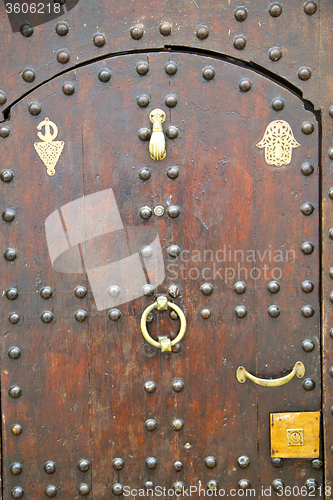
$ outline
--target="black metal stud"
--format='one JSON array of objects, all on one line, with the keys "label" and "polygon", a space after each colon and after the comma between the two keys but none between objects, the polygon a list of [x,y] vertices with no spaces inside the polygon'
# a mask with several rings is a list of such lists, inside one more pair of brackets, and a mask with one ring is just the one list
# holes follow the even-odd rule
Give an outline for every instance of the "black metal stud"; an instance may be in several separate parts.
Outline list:
[{"label": "black metal stud", "polygon": [[143,31],[143,27],[140,25],[135,25],[137,26],[133,26],[130,30],[131,37],[135,40],[138,40],[142,38],[144,32]]},{"label": "black metal stud", "polygon": [[282,467],[283,463],[283,459],[281,458],[272,458],[271,461],[273,467],[278,468]]},{"label": "black metal stud", "polygon": [[331,160],[333,160],[333,148],[330,148],[328,152],[328,155]]},{"label": "black metal stud", "polygon": [[20,424],[13,424],[11,428],[11,431],[13,435],[17,436],[21,434],[22,432],[22,428]]},{"label": "black metal stud", "polygon": [[[330,117],[333,118],[333,106],[332,104],[329,108],[328,112]],[[0,91],[0,96],[2,92],[3,91]],[[1,105],[1,100],[0,103]]]},{"label": "black metal stud", "polygon": [[150,102],[150,97],[148,95],[144,94],[143,94],[137,97],[137,103],[139,107],[144,108],[148,106]]},{"label": "black metal stud", "polygon": [[183,463],[179,460],[175,460],[173,464],[173,468],[176,472],[180,472],[183,468]]},{"label": "black metal stud", "polygon": [[157,421],[154,419],[149,419],[145,421],[145,424],[144,424],[147,431],[152,432],[156,430],[157,426]]},{"label": "black metal stud", "polygon": [[52,485],[48,485],[45,490],[45,495],[49,498],[53,498],[57,496],[58,491],[56,486]]},{"label": "black metal stud", "polygon": [[154,483],[151,481],[149,480],[145,482],[144,486],[146,490],[152,490],[154,487]]},{"label": "black metal stud", "polygon": [[147,74],[149,70],[149,66],[147,62],[148,61],[139,61],[136,66],[136,70],[139,75],[142,76],[146,75]]},{"label": "black metal stud", "polygon": [[15,346],[9,349],[8,354],[9,358],[13,360],[19,359],[21,355],[21,352],[19,348]]},{"label": "black metal stud", "polygon": [[203,78],[208,81],[212,80],[215,76],[216,74],[215,70],[213,66],[207,66],[203,69],[202,74]]},{"label": "black metal stud", "polygon": [[177,96],[173,94],[168,94],[165,98],[165,103],[169,108],[173,108],[177,105],[178,99],[177,101]]},{"label": "black metal stud", "polygon": [[304,293],[310,293],[312,292],[314,288],[314,284],[309,280],[305,280],[301,285],[301,288]]},{"label": "black metal stud", "polygon": [[87,294],[87,290],[85,286],[79,285],[74,289],[74,293],[77,298],[84,298]]},{"label": "black metal stud", "polygon": [[173,490],[174,490],[176,496],[181,496],[183,492],[185,487],[184,483],[180,481],[176,481],[173,486]]},{"label": "black metal stud", "polygon": [[173,140],[177,138],[179,134],[177,127],[170,125],[166,130],[166,135],[168,139]]},{"label": "black metal stud", "polygon": [[333,340],[333,328],[331,328],[329,332],[330,334],[330,336]]},{"label": "black metal stud", "polygon": [[172,24],[168,22],[164,22],[160,25],[159,30],[162,36],[167,36],[171,35],[172,31]]},{"label": "black metal stud", "polygon": [[78,463],[78,470],[83,473],[87,472],[90,468],[90,464],[89,460],[83,459]]},{"label": "black metal stud", "polygon": [[308,216],[312,214],[314,210],[314,206],[311,203],[307,202],[305,204],[304,202],[300,208],[301,212],[305,215]]},{"label": "black metal stud", "polygon": [[203,283],[200,287],[200,292],[204,295],[208,296],[212,294],[214,290],[214,288],[212,284],[210,283]]},{"label": "black metal stud", "polygon": [[314,166],[309,163],[305,162],[307,163],[302,164],[301,169],[301,173],[306,176],[307,176],[311,175],[314,171]]},{"label": "black metal stud", "polygon": [[312,352],[314,350],[315,346],[314,342],[310,340],[304,340],[302,343],[302,347],[305,352]]},{"label": "black metal stud", "polygon": [[212,469],[216,467],[217,463],[217,461],[215,457],[213,456],[209,456],[205,458],[205,466],[210,469]]},{"label": "black metal stud", "polygon": [[28,37],[32,36],[33,32],[34,32],[33,27],[30,23],[26,22],[20,26],[20,32],[23,36],[28,38]]},{"label": "black metal stud", "polygon": [[217,490],[219,485],[217,481],[213,479],[212,479],[208,481],[207,485],[207,489],[210,490]]},{"label": "black metal stud", "polygon": [[56,56],[59,63],[64,64],[68,63],[70,60],[70,54],[68,50],[66,49],[62,49],[57,52],[57,56]]},{"label": "black metal stud", "polygon": [[174,166],[170,167],[169,168],[167,171],[167,175],[170,179],[174,180],[178,178],[179,174],[179,170],[178,167]]},{"label": "black metal stud", "polygon": [[146,220],[151,218],[153,212],[152,211],[150,207],[146,206],[145,206],[141,208],[139,214],[142,219]]},{"label": "black metal stud", "polygon": [[314,124],[310,122],[305,121],[302,125],[302,131],[305,135],[309,135],[313,133],[314,129]]},{"label": "black metal stud", "polygon": [[40,295],[42,298],[46,300],[51,298],[53,294],[52,288],[48,286],[44,286],[40,291]]},{"label": "black metal stud", "polygon": [[240,35],[235,37],[233,42],[234,48],[238,50],[242,50],[246,47],[247,41],[246,37],[242,35]]},{"label": "black metal stud", "polygon": [[284,107],[284,100],[281,98],[275,98],[272,102],[272,106],[273,110],[277,111],[281,111]]},{"label": "black metal stud", "polygon": [[333,376],[333,366],[329,369],[329,373],[332,378]]},{"label": "black metal stud", "polygon": [[312,306],[308,305],[304,305],[301,310],[304,317],[308,318],[313,316],[315,312]]},{"label": "black metal stud", "polygon": [[22,73],[22,77],[25,82],[30,83],[34,81],[35,79],[35,73],[33,69],[29,68],[25,68]]},{"label": "black metal stud", "polygon": [[176,74],[177,72],[177,64],[172,61],[171,61],[167,63],[165,67],[165,72],[170,76],[172,76]]},{"label": "black metal stud", "polygon": [[173,205],[168,208],[167,213],[170,218],[177,218],[180,214],[180,208],[177,206],[175,205]]},{"label": "black metal stud", "polygon": [[111,321],[116,322],[120,320],[122,315],[120,310],[116,308],[112,308],[108,313],[108,317]]},{"label": "black metal stud", "polygon": [[10,134],[10,128],[7,126],[4,125],[0,126],[0,137],[5,138],[9,136]]},{"label": "black metal stud", "polygon": [[275,18],[280,16],[282,13],[282,7],[281,5],[277,3],[274,3],[270,5],[269,10],[269,14],[273,17]]},{"label": "black metal stud", "polygon": [[149,128],[144,127],[139,130],[138,135],[139,139],[143,141],[149,141],[149,140],[151,136],[151,132]]},{"label": "black metal stud", "polygon": [[8,169],[3,169],[0,173],[0,177],[1,181],[7,183],[12,181],[14,177],[14,174],[12,170]]},{"label": "black metal stud", "polygon": [[113,298],[115,298],[120,295],[121,291],[120,287],[117,285],[111,285],[108,289],[108,294]]},{"label": "black metal stud", "polygon": [[301,250],[305,255],[309,255],[313,253],[314,249],[314,246],[312,242],[307,242],[309,241],[305,242],[301,245]]},{"label": "black metal stud", "polygon": [[174,419],[171,425],[173,430],[178,432],[179,431],[183,429],[184,423],[181,419],[177,418],[178,419]]},{"label": "black metal stud", "polygon": [[23,498],[24,494],[24,489],[18,485],[11,490],[11,494],[12,498],[16,499],[20,499]]},{"label": "black metal stud", "polygon": [[321,470],[323,467],[323,461],[319,459],[316,459],[312,460],[311,464],[313,468],[313,469],[317,470]]},{"label": "black metal stud", "polygon": [[252,82],[248,79],[244,79],[240,81],[239,86],[240,91],[245,92],[247,92],[251,90],[252,86]]},{"label": "black metal stud", "polygon": [[241,281],[237,282],[236,282],[233,288],[236,294],[240,295],[245,293],[247,288],[245,283]]},{"label": "black metal stud", "polygon": [[20,397],[22,393],[22,391],[20,387],[18,386],[13,386],[9,389],[8,393],[11,398],[16,399]]},{"label": "black metal stud", "polygon": [[62,86],[62,90],[64,94],[68,96],[73,95],[75,91],[75,87],[73,83],[69,82],[65,82]]},{"label": "black metal stud", "polygon": [[41,110],[41,106],[39,102],[35,101],[30,103],[29,102],[28,109],[29,113],[34,116],[36,116],[40,114]]},{"label": "black metal stud", "polygon": [[317,4],[315,1],[311,0],[309,1],[307,1],[304,5],[304,12],[308,15],[312,15],[316,13],[317,9]]},{"label": "black metal stud", "polygon": [[180,296],[181,294],[181,290],[180,286],[176,284],[173,284],[169,286],[168,291],[169,295],[174,298],[176,298]]},{"label": "black metal stud", "polygon": [[148,259],[152,257],[154,253],[152,247],[148,245],[148,246],[143,247],[141,250],[141,255],[146,259]]},{"label": "black metal stud", "polygon": [[156,458],[154,457],[148,457],[145,462],[146,466],[149,470],[153,470],[157,468],[158,462]]},{"label": "black metal stud", "polygon": [[147,322],[149,324],[153,322],[154,320],[154,315],[153,313],[149,313],[147,317],[146,323]]},{"label": "black metal stud", "polygon": [[88,484],[86,483],[81,483],[78,489],[78,493],[82,496],[87,496],[90,492],[90,488]]},{"label": "black metal stud", "polygon": [[314,478],[310,478],[306,480],[306,487],[310,489],[310,488],[314,490],[318,488],[318,483]]},{"label": "black metal stud", "polygon": [[248,457],[244,455],[242,456],[240,456],[237,460],[238,466],[243,469],[244,469],[250,466],[250,461]]},{"label": "black metal stud", "polygon": [[331,267],[329,271],[329,275],[332,280],[333,278],[333,267]]},{"label": "black metal stud", "polygon": [[244,7],[238,7],[234,12],[234,16],[237,21],[239,22],[243,22],[247,17],[248,13],[246,8]]},{"label": "black metal stud", "polygon": [[150,394],[155,393],[157,388],[155,382],[151,381],[147,381],[144,385],[144,389],[147,394]]},{"label": "black metal stud", "polygon": [[150,296],[154,295],[154,287],[150,284],[145,284],[142,288],[142,294],[147,297],[152,297]]},{"label": "black metal stud", "polygon": [[242,319],[246,317],[248,312],[246,307],[242,305],[235,307],[235,312],[236,316],[238,319]]},{"label": "black metal stud", "polygon": [[302,383],[303,389],[307,391],[311,391],[314,390],[315,386],[316,385],[314,380],[309,378],[306,378]]},{"label": "black metal stud", "polygon": [[11,313],[10,312],[10,316],[9,314],[8,319],[11,324],[17,324],[20,318],[19,314],[15,312]]},{"label": "black metal stud", "polygon": [[172,389],[174,392],[179,393],[183,391],[185,386],[183,381],[178,379],[179,380],[175,380],[172,385]]},{"label": "black metal stud", "polygon": [[269,305],[268,312],[269,316],[273,318],[276,318],[280,316],[280,310],[278,306],[274,304],[270,306]]},{"label": "black metal stud", "polygon": [[102,68],[98,74],[98,77],[101,82],[106,83],[110,81],[111,77],[111,71],[107,68]]},{"label": "black metal stud", "polygon": [[106,39],[104,34],[100,33],[96,33],[93,37],[93,42],[95,46],[100,48],[104,46],[106,42]]},{"label": "black metal stud", "polygon": [[176,258],[181,254],[181,250],[179,246],[177,245],[172,245],[168,247],[167,250],[168,255],[172,258]]},{"label": "black metal stud", "polygon": [[196,31],[196,35],[199,40],[203,40],[207,38],[209,35],[209,30],[207,26],[205,26],[201,25],[203,26],[198,26]]},{"label": "black metal stud", "polygon": [[118,457],[112,461],[112,465],[115,470],[119,471],[123,469],[125,465],[125,463],[123,459]]},{"label": "black metal stud", "polygon": [[328,234],[329,238],[333,240],[333,227],[329,229]]},{"label": "black metal stud", "polygon": [[274,62],[275,62],[281,59],[282,57],[282,49],[278,47],[272,47],[269,51],[269,53],[268,54],[270,59]]},{"label": "black metal stud", "polygon": [[10,467],[10,471],[12,475],[17,476],[21,474],[22,472],[22,465],[18,462],[13,462]]},{"label": "black metal stud", "polygon": [[275,281],[271,281],[267,286],[268,291],[272,294],[275,294],[279,292],[280,290],[280,286],[279,282]]},{"label": "black metal stud", "polygon": [[19,293],[17,289],[13,287],[11,287],[5,290],[7,291],[5,292],[7,299],[12,300],[18,299],[17,298]]},{"label": "black metal stud", "polygon": [[311,77],[312,73],[310,68],[306,67],[300,67],[298,71],[298,78],[303,81],[309,80]]},{"label": "black metal stud", "polygon": [[55,473],[56,469],[56,466],[54,462],[52,461],[47,461],[44,466],[44,470],[46,473],[51,475],[51,474]]},{"label": "black metal stud", "polygon": [[272,481],[272,484],[273,490],[278,492],[282,489],[283,491],[284,486],[284,482],[280,479],[276,479]]},{"label": "black metal stud", "polygon": [[249,480],[245,479],[241,479],[238,483],[238,488],[243,490],[247,490],[247,489],[251,488],[251,484]]},{"label": "black metal stud", "polygon": [[60,36],[65,36],[67,35],[69,31],[69,27],[68,27],[67,23],[62,21],[63,22],[58,22],[55,28],[56,33]]},{"label": "black metal stud", "polygon": [[212,311],[210,309],[206,308],[205,308],[201,310],[201,313],[200,313],[203,319],[209,319],[212,315]]},{"label": "black metal stud", "polygon": [[0,90],[0,106],[4,105],[6,103],[7,99],[7,97],[4,91],[2,90]]},{"label": "black metal stud", "polygon": [[15,219],[15,211],[9,208],[6,208],[2,213],[2,219],[6,222],[10,223],[11,222]]},{"label": "black metal stud", "polygon": [[51,323],[53,320],[54,316],[52,312],[48,310],[44,311],[43,312],[41,315],[41,318],[42,322],[47,323]]},{"label": "black metal stud", "polygon": [[141,180],[146,181],[150,179],[151,177],[151,172],[149,168],[145,167],[144,168],[140,170],[138,175]]},{"label": "black metal stud", "polygon": [[116,496],[121,496],[123,493],[123,485],[119,483],[114,483],[112,487],[112,493]]},{"label": "black metal stud", "polygon": [[74,317],[76,321],[81,322],[85,321],[86,320],[88,316],[87,311],[83,310],[84,309],[79,309],[74,313]]}]

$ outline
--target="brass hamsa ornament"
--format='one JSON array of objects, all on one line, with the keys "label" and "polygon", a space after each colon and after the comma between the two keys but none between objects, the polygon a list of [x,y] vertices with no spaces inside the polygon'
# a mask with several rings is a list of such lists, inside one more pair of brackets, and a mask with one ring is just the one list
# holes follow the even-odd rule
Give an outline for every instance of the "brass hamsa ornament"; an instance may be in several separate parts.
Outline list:
[{"label": "brass hamsa ornament", "polygon": [[291,127],[286,121],[280,120],[274,120],[266,128],[263,138],[256,146],[259,148],[265,148],[265,160],[268,165],[273,165],[280,168],[283,165],[288,165],[291,163],[292,149],[301,146],[295,139]]},{"label": "brass hamsa ornament", "polygon": [[64,141],[57,141],[53,140],[57,137],[58,132],[58,128],[55,123],[54,123],[48,119],[50,118],[46,118],[37,126],[37,130],[41,130],[45,126],[45,136],[41,132],[37,132],[38,137],[44,142],[38,142],[34,143],[34,147],[40,158],[44,164],[47,168],[47,174],[51,176],[55,175],[55,167],[59,159],[61,154],[64,147]]}]

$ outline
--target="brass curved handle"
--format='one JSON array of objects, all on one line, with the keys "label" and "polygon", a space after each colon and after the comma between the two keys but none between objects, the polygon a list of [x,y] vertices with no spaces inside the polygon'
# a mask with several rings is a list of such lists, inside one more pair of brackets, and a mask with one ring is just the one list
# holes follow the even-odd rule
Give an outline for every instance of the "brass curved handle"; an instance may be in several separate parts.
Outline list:
[{"label": "brass curved handle", "polygon": [[[141,319],[141,330],[143,335],[147,342],[156,347],[161,349],[162,352],[171,352],[173,346],[180,342],[184,335],[186,330],[186,319],[184,314],[180,307],[173,303],[168,301],[167,297],[163,296],[159,296],[155,302],[147,307],[143,313]],[[146,323],[148,315],[154,308],[161,311],[168,309],[169,306],[172,309],[178,314],[180,321],[180,329],[178,334],[175,339],[171,341],[168,337],[164,336],[158,336],[158,342],[151,337],[148,332]]]},{"label": "brass curved handle", "polygon": [[294,366],[291,372],[287,375],[281,378],[270,380],[272,379],[264,379],[258,378],[249,373],[243,366],[238,367],[236,372],[236,376],[237,380],[241,383],[245,383],[246,379],[247,378],[251,380],[255,383],[262,386],[269,387],[276,387],[281,386],[289,382],[295,375],[299,378],[302,378],[305,374],[305,368],[302,362],[298,361]]}]

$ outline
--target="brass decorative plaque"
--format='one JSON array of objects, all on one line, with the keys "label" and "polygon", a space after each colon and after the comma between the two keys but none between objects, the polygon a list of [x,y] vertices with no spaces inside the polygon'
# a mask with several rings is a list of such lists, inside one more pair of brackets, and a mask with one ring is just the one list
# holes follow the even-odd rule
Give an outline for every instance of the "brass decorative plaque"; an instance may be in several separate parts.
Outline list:
[{"label": "brass decorative plaque", "polygon": [[271,457],[286,458],[319,458],[320,436],[320,411],[316,412],[282,413],[270,413],[270,420]]}]

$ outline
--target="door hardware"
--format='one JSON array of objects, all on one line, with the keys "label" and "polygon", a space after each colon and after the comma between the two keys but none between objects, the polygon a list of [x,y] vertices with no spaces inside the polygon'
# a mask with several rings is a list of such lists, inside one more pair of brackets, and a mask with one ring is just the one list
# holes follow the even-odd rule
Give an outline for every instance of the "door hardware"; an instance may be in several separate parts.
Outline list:
[{"label": "door hardware", "polygon": [[150,113],[149,118],[153,125],[153,128],[149,144],[149,150],[151,158],[156,161],[160,161],[164,159],[166,155],[165,144],[165,139],[162,126],[166,118],[166,114],[163,110],[159,109],[155,109]]},{"label": "door hardware", "polygon": [[305,368],[302,362],[298,361],[294,366],[290,374],[280,378],[272,380],[270,379],[264,379],[256,377],[248,372],[243,366],[238,367],[236,374],[237,380],[241,383],[245,383],[246,379],[247,378],[251,380],[258,385],[269,387],[276,387],[281,386],[289,382],[295,375],[299,378],[303,377],[305,373]]}]

